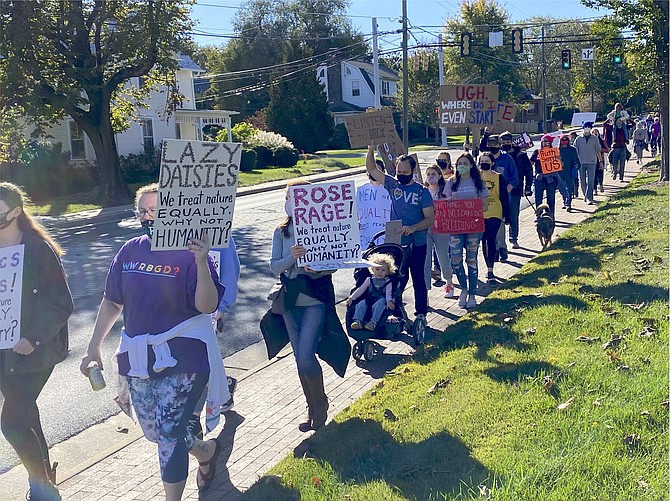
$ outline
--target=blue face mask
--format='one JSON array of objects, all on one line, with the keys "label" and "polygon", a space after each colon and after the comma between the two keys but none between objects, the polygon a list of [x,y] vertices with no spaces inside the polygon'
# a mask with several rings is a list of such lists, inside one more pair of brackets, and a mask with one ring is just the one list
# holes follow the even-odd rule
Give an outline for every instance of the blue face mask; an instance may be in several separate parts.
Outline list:
[{"label": "blue face mask", "polygon": [[147,235],[150,238],[152,238],[154,231],[154,220],[146,220],[141,222],[142,233]]}]

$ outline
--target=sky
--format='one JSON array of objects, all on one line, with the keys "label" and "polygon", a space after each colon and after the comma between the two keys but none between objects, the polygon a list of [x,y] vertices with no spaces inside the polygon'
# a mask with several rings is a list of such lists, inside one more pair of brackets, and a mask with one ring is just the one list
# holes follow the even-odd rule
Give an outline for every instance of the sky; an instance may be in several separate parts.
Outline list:
[{"label": "sky", "polygon": [[[445,19],[458,17],[460,0],[407,0],[407,14],[411,33],[416,41],[434,41]],[[539,15],[565,19],[601,17],[609,11],[591,9],[582,5],[579,0],[498,0],[509,13],[513,23]],[[347,13],[353,26],[365,34],[371,34],[371,18],[376,16],[379,32],[393,32],[401,28],[402,0],[353,0]],[[244,0],[197,0],[197,5],[193,6],[191,18],[196,22],[195,32],[224,35],[233,33],[232,25],[240,5],[246,3]],[[226,43],[227,38],[203,36],[195,36],[195,41],[201,45],[221,45]],[[383,35],[380,40],[380,47],[400,46],[401,34],[392,34]]]}]

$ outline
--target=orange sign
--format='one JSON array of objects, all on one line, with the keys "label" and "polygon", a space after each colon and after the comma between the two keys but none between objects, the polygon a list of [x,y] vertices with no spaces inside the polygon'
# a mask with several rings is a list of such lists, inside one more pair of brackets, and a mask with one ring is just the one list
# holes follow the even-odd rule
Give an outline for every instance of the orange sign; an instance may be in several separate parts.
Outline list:
[{"label": "orange sign", "polygon": [[543,148],[538,151],[538,158],[540,162],[542,173],[547,174],[560,173],[563,167],[558,148],[552,148]]}]

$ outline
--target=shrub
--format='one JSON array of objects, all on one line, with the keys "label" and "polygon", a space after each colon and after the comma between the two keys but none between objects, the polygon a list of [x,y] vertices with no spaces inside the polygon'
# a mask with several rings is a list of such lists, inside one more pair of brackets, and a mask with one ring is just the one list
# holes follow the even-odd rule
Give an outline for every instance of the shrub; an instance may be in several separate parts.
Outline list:
[{"label": "shrub", "polygon": [[273,152],[274,153],[280,148],[295,149],[294,145],[283,136],[274,132],[258,131],[250,140],[249,145],[255,149],[260,146],[264,147]]},{"label": "shrub", "polygon": [[256,164],[257,154],[255,150],[249,149],[242,149],[241,159],[240,172],[251,172],[255,168]]},{"label": "shrub", "polygon": [[125,182],[129,184],[149,182],[156,181],[159,175],[160,161],[160,149],[151,150],[138,154],[129,154],[119,158],[122,176]]},{"label": "shrub", "polygon": [[296,165],[299,157],[297,150],[289,148],[283,147],[274,152],[272,163],[273,166],[282,167],[290,167]]},{"label": "shrub", "polygon": [[327,146],[328,149],[349,149],[351,148],[345,124],[338,124],[335,125],[333,134]]},{"label": "shrub", "polygon": [[257,146],[252,149],[257,153],[256,162],[256,168],[264,168],[272,164],[273,158],[273,152],[267,148],[263,146]]},{"label": "shrub", "polygon": [[[244,146],[248,146],[252,137],[260,131],[247,122],[242,122],[232,126],[232,141],[235,142],[243,143]],[[227,128],[219,130],[214,141],[223,142],[228,142]]]}]

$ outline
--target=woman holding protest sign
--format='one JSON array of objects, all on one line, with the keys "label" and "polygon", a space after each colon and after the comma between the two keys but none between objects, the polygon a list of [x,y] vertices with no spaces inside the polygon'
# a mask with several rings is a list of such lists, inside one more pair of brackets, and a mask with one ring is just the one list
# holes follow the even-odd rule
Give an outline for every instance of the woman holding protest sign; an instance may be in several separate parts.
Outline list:
[{"label": "woman holding protest sign", "polygon": [[[343,378],[350,353],[350,347],[335,309],[335,294],[331,276],[335,270],[316,272],[307,266],[298,266],[298,260],[307,254],[307,248],[295,243],[291,187],[309,185],[309,181],[294,179],[287,184],[285,207],[286,219],[274,230],[270,262],[270,268],[273,274],[279,275],[282,285],[272,304],[273,313],[281,314],[295,358],[300,381],[307,403],[307,414],[297,427],[303,432],[319,429],[325,425],[329,403],[325,392],[322,368],[316,356],[317,352]],[[333,364],[332,358],[338,359],[339,364]]]},{"label": "woman holding protest sign", "polygon": [[551,151],[553,139],[551,135],[544,135],[541,139],[541,146],[539,150],[535,150],[530,159],[531,163],[534,165],[535,177],[534,183],[535,199],[535,206],[537,207],[542,204],[545,191],[548,204],[552,213],[555,214],[555,197],[559,181],[558,174],[563,170],[559,160],[558,164],[559,168],[555,170],[554,166],[556,157],[561,157],[557,150],[553,156]]},{"label": "woman holding protest sign", "polygon": [[[475,296],[478,278],[478,263],[477,259],[482,232],[475,233],[455,234],[450,235],[450,249],[452,266],[461,286],[461,291],[458,304],[462,308],[474,308],[477,304]],[[455,176],[447,181],[444,191],[446,198],[450,200],[464,200],[481,199],[484,213],[488,208],[488,202],[489,192],[483,181],[479,170],[473,157],[468,153],[463,153],[456,159],[456,171]],[[465,258],[468,268],[467,277],[463,263],[463,249],[467,252]]]},{"label": "woman holding protest sign", "polygon": [[[73,310],[73,303],[60,259],[63,252],[60,247],[40,225],[25,211],[26,195],[16,186],[7,182],[0,182],[0,249],[12,248],[18,250],[3,258],[1,267],[23,266],[21,297],[20,326],[20,337],[11,349],[0,350],[0,391],[4,398],[1,419],[2,433],[15,450],[27,471],[30,491],[26,499],[45,500],[61,500],[57,489],[55,465],[51,466],[48,448],[42,429],[36,400],[57,364],[68,356],[68,330],[67,321]],[[22,264],[19,246],[23,247]],[[10,306],[6,316],[13,313]]]},{"label": "woman holding protest sign", "polygon": [[94,362],[102,369],[101,344],[122,312],[124,316],[120,345],[115,356],[120,376],[119,401],[122,408],[129,413],[131,403],[146,439],[158,444],[160,472],[167,501],[181,499],[188,474],[188,453],[200,461],[196,482],[201,492],[207,490],[213,480],[220,447],[217,440],[201,441],[187,424],[204,389],[208,387],[207,424],[210,431],[218,421],[221,404],[230,398],[219,348],[210,315],[215,311],[223,295],[223,289],[209,255],[209,236],[204,231],[201,239],[191,238],[188,243],[188,250],[151,251],[154,221],[157,212],[158,183],[141,187],[136,194],[136,208],[143,234],[126,242],[116,255],[108,271],[103,298],[86,354],[81,360],[80,371],[86,375]]}]

